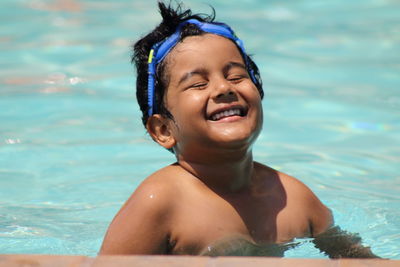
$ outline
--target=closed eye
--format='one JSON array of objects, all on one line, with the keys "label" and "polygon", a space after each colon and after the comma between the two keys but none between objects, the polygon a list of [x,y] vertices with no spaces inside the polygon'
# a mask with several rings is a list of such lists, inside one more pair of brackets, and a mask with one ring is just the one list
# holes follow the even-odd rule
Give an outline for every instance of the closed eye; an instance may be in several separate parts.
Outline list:
[{"label": "closed eye", "polygon": [[189,86],[188,88],[199,89],[203,89],[207,86],[207,82],[198,82],[200,83],[196,83]]},{"label": "closed eye", "polygon": [[249,78],[249,76],[247,70],[245,66],[242,62],[229,62],[223,69],[223,73],[224,73],[227,80],[234,83],[238,83],[242,81],[244,79]]},{"label": "closed eye", "polygon": [[232,75],[228,77],[227,76],[227,80],[235,83],[239,82],[246,78],[248,78],[248,75]]}]

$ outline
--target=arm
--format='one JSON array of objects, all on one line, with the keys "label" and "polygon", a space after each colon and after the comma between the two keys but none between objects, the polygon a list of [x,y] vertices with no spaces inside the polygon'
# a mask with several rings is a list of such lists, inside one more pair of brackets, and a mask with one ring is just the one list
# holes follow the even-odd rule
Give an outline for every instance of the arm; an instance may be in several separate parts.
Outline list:
[{"label": "arm", "polygon": [[331,258],[379,258],[371,252],[370,248],[362,246],[361,239],[358,235],[348,233],[342,230],[338,227],[333,227],[333,217],[331,212],[318,198],[310,189],[299,181],[295,179],[292,181],[297,181],[297,186],[291,188],[295,188],[296,194],[302,196],[297,201],[298,207],[305,207],[305,211],[308,215],[310,234],[314,239],[313,241],[316,247],[326,254]]},{"label": "arm", "polygon": [[369,247],[364,247],[361,243],[361,237],[357,234],[352,234],[342,230],[337,226],[330,228],[324,232],[316,236],[313,241],[316,247],[327,254],[331,258],[379,258],[377,255],[373,254]]},{"label": "arm", "polygon": [[99,254],[154,254],[166,254],[168,247],[169,227],[168,229],[169,213],[169,202],[166,196],[165,188],[160,184],[149,182],[145,182],[137,188],[137,189],[117,214],[110,225],[105,237]]},{"label": "arm", "polygon": [[360,237],[356,234],[352,234],[342,230],[337,226],[333,226],[333,217],[330,210],[324,205],[320,201],[313,193],[309,199],[309,207],[311,226],[311,231],[314,238],[313,242],[315,246],[331,258],[377,258],[379,257],[372,253],[369,247],[362,246]]}]

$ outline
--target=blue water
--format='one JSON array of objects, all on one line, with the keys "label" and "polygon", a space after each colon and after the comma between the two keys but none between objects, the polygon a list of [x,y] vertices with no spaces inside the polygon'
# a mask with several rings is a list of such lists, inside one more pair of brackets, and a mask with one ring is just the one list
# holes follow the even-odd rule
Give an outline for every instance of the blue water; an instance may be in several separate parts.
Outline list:
[{"label": "blue water", "polygon": [[[0,108],[0,253],[82,254],[95,256],[111,219],[138,184],[149,174],[174,160],[172,155],[152,142],[142,127],[134,93],[135,76],[129,61],[129,44],[159,22],[154,1],[107,1],[3,0],[0,4]],[[233,4],[226,0],[211,1],[217,11],[217,18],[230,24],[245,42],[247,50],[253,55],[261,70],[265,85],[266,96],[264,102],[265,122],[263,131],[253,150],[257,160],[302,179],[333,211],[338,225],[350,231],[359,233],[377,255],[400,260],[400,75],[400,2],[393,0],[327,0],[277,1],[246,0]],[[325,258],[306,238],[300,246],[286,253],[287,257]],[[210,12],[203,0],[185,2],[199,12]]]}]

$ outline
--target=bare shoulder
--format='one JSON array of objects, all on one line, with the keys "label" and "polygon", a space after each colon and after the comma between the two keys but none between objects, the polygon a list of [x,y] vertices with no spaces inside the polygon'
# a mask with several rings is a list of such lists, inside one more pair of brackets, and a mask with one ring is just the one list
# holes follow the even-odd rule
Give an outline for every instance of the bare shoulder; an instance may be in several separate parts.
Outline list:
[{"label": "bare shoulder", "polygon": [[171,222],[174,206],[179,197],[174,187],[176,172],[180,172],[173,166],[168,166],[152,174],[141,183],[122,207],[111,223],[104,239],[100,254],[165,254],[168,248],[168,237],[170,232]]},{"label": "bare shoulder", "polygon": [[290,192],[291,194],[295,194],[301,196],[305,198],[312,198],[315,196],[309,188],[302,182],[298,179],[285,173],[281,172],[263,164],[255,162],[255,167],[258,171],[262,173],[262,175],[271,178],[276,179],[277,182],[281,183],[285,190]]},{"label": "bare shoulder", "polygon": [[293,209],[298,210],[302,210],[307,216],[309,218],[311,231],[313,236],[323,232],[329,228],[333,223],[333,217],[331,212],[320,200],[312,191],[310,188],[298,179],[294,177],[279,171],[273,169],[267,166],[260,164],[260,167],[266,171],[274,173],[278,180],[282,185],[285,191],[288,201]]},{"label": "bare shoulder", "polygon": [[168,199],[167,203],[171,203],[171,201],[175,198],[171,198],[171,193],[176,194],[176,186],[180,176],[181,170],[180,166],[170,165],[159,170],[152,174],[143,181],[136,189],[126,204],[129,204],[132,199],[134,200],[141,199],[148,201],[150,203],[156,203],[161,204],[166,202],[164,200]]},{"label": "bare shoulder", "polygon": [[131,209],[137,209],[141,207],[145,207],[147,212],[159,212],[166,209],[171,206],[176,198],[177,194],[176,187],[177,168],[171,165],[159,170],[148,177],[138,186],[130,197],[123,206],[117,216],[121,213],[127,212]]}]

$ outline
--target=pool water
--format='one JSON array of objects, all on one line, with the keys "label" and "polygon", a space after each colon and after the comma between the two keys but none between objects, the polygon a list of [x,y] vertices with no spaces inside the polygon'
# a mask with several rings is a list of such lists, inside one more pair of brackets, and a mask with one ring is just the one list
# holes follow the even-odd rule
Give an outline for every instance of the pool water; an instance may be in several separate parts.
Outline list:
[{"label": "pool water", "polygon": [[[0,253],[23,253],[96,255],[109,223],[122,204],[141,181],[152,172],[174,161],[172,155],[151,141],[142,126],[134,92],[134,72],[129,62],[129,45],[159,22],[154,1],[3,0],[0,5],[0,51],[1,55],[0,90]],[[246,47],[260,67],[265,86],[264,112],[265,116],[264,128],[254,148],[255,159],[301,179],[333,210],[337,224],[348,231],[360,233],[365,244],[382,257],[400,260],[400,44],[400,2],[393,0],[327,0],[274,1],[246,0],[233,4],[226,0],[211,1],[217,12],[217,19],[229,23],[245,42]],[[308,239],[302,239],[300,246],[285,253],[286,257],[325,258]],[[198,12],[209,12],[210,8],[201,0],[184,2]]]}]

